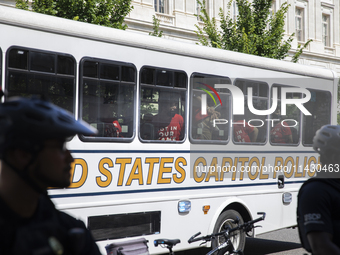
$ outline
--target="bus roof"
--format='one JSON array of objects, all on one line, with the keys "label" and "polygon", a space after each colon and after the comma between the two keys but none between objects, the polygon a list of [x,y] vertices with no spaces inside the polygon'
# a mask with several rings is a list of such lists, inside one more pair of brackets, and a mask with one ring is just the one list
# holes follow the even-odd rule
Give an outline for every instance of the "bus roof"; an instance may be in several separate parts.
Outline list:
[{"label": "bus roof", "polygon": [[283,61],[230,51],[203,46],[161,38],[151,36],[128,31],[121,30],[62,18],[17,9],[10,7],[0,6],[0,24],[5,24],[35,30],[93,40],[151,50],[180,55],[209,60],[253,67],[307,76],[333,80],[336,76],[335,72],[328,69],[292,63],[293,62]]}]

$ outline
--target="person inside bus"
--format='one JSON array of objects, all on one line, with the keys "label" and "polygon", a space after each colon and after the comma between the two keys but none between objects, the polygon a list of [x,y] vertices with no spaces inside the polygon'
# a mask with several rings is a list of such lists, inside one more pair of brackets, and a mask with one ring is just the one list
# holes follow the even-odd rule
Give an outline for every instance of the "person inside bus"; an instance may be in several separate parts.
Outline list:
[{"label": "person inside bus", "polygon": [[271,120],[273,120],[274,126],[271,130],[270,135],[271,144],[272,143],[286,143],[291,144],[293,143],[293,139],[292,132],[287,122],[283,121],[281,117],[281,113],[280,106],[278,106],[276,110],[271,116]]},{"label": "person inside bus", "polygon": [[340,180],[339,175],[339,171],[340,159],[340,126],[336,125],[325,125],[318,130],[313,140],[313,149],[320,154],[321,167],[322,171],[317,171],[316,176],[306,181],[301,187],[298,194],[297,220],[300,239],[303,247],[314,255],[340,255]]},{"label": "person inside bus", "polygon": [[47,191],[49,187],[65,188],[70,185],[71,173],[71,165],[74,160],[72,156],[65,146],[65,142],[68,138],[77,134],[90,135],[96,135],[96,130],[84,122],[76,121],[73,115],[45,100],[37,98],[9,98],[5,103],[0,104],[0,157],[1,161],[0,182],[0,254],[73,254],[92,255],[101,254],[90,232],[82,221],[78,220],[67,214],[56,209],[49,197]]},{"label": "person inside bus", "polygon": [[117,115],[117,114],[114,109],[115,109],[114,104],[110,102],[111,97],[104,98],[104,103],[100,105],[100,120],[102,125],[103,133],[102,135],[105,137],[120,137],[121,135],[122,129],[118,120]]},{"label": "person inside bus", "polygon": [[184,120],[182,116],[178,114],[178,101],[165,101],[160,104],[160,113],[154,116],[153,119],[154,124],[158,131],[158,140],[174,141],[178,141],[184,139]]},{"label": "person inside bus", "polygon": [[258,133],[258,128],[248,124],[247,120],[246,120],[244,115],[234,115],[234,119],[232,124],[233,128],[234,137],[234,141],[238,143],[246,143],[255,142],[257,141]]},{"label": "person inside bus", "polygon": [[204,114],[202,114],[201,103],[201,97],[199,96],[194,98],[195,101],[194,104],[196,106],[194,110],[194,125],[198,127],[196,128],[201,131],[197,135],[196,139],[208,140],[212,140],[213,138],[213,133],[214,129],[218,129],[213,127],[213,120],[215,119],[219,119],[221,115],[222,114],[218,111],[217,111],[215,107],[207,105],[207,112]]}]

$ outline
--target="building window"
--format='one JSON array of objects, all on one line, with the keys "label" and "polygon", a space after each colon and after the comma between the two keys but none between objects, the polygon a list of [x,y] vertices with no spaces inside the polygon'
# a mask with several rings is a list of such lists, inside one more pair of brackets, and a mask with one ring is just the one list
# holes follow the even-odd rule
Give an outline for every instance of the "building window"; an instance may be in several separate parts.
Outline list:
[{"label": "building window", "polygon": [[[197,3],[199,2],[196,2],[196,11],[197,19],[198,21],[202,21],[200,17],[200,15],[203,15],[201,6]],[[207,13],[209,14],[208,6],[208,2],[206,0],[205,4],[205,8]],[[202,2],[203,4],[203,1]]]},{"label": "building window", "polygon": [[154,3],[155,11],[159,13],[168,13],[168,0],[154,0]]},{"label": "building window", "polygon": [[332,46],[330,44],[330,15],[323,14],[322,17],[322,37],[324,45],[324,46],[328,47]]},{"label": "building window", "polygon": [[[269,10],[269,20],[272,19],[273,19],[274,15],[276,12],[276,2],[277,1],[273,0],[271,4],[271,6]],[[266,27],[268,31],[269,29],[270,31],[270,22],[268,22]]]},{"label": "building window", "polygon": [[304,19],[304,9],[302,8],[296,8],[295,17],[295,18],[296,36],[298,41],[303,42],[301,41],[305,41],[304,30],[305,30]]},{"label": "building window", "polygon": [[271,14],[270,15],[274,14],[275,12],[276,14],[276,0],[273,0],[271,6],[270,10]]},{"label": "building window", "polygon": [[237,16],[239,15],[238,7],[236,1],[233,1],[233,20],[236,21],[237,20]]}]

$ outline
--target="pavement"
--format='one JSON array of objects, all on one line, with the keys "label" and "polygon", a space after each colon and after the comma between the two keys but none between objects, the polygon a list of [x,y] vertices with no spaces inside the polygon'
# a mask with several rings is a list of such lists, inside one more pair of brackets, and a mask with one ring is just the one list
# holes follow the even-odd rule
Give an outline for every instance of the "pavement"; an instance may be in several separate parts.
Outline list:
[{"label": "pavement", "polygon": [[[297,228],[292,229],[283,229],[260,235],[255,238],[247,238],[244,255],[310,255],[301,246]],[[176,252],[176,255],[205,255],[211,249],[207,248],[201,248],[188,251]]]}]

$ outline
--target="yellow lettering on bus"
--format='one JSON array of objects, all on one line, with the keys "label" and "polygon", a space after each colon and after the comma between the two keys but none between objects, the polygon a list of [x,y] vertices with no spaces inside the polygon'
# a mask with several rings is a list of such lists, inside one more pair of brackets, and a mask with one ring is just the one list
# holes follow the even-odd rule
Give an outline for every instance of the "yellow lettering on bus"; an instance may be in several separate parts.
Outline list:
[{"label": "yellow lettering on bus", "polygon": [[120,168],[119,173],[118,184],[116,185],[121,186],[123,185],[124,177],[126,166],[126,164],[131,164],[132,159],[130,158],[116,158],[116,164],[120,164],[121,165]]},{"label": "yellow lettering on bus", "polygon": [[159,158],[146,158],[145,161],[145,163],[149,164],[149,167],[147,181],[147,185],[151,185],[152,181],[154,166],[155,163],[159,163]]},{"label": "yellow lettering on bus", "polygon": [[[283,168],[283,171],[286,178],[290,178],[293,175],[294,171],[293,169],[295,165],[294,160],[291,156],[290,156],[286,158]],[[289,168],[289,163],[291,163],[291,165]]]},{"label": "yellow lettering on bus", "polygon": [[161,158],[160,167],[158,177],[158,184],[166,184],[171,183],[171,178],[163,178],[163,174],[166,173],[171,173],[172,169],[171,167],[165,167],[165,164],[168,163],[173,163],[174,158]]},{"label": "yellow lettering on bus", "polygon": [[[249,163],[248,176],[250,180],[254,180],[258,177],[260,166],[260,162],[258,158],[256,157],[254,157],[250,159]],[[255,170],[256,170],[253,174],[253,170],[252,172],[253,169],[252,166],[255,162]]]},{"label": "yellow lettering on bus", "polygon": [[127,182],[126,185],[126,186],[130,186],[133,180],[138,180],[139,184],[139,185],[143,185],[143,173],[142,169],[141,158],[136,158],[136,159],[133,166]]},{"label": "yellow lettering on bus", "polygon": [[185,180],[186,174],[185,169],[184,169],[179,165],[181,164],[186,167],[187,163],[185,159],[186,158],[180,157],[176,159],[175,163],[175,167],[176,171],[180,174],[180,176],[179,178],[177,174],[173,174],[173,179],[175,182],[176,183],[181,183]]},{"label": "yellow lettering on bus", "polygon": [[103,174],[106,179],[106,180],[103,181],[102,178],[103,176],[98,176],[96,177],[96,181],[97,185],[101,187],[105,187],[109,186],[112,181],[112,174],[109,170],[104,167],[104,164],[107,164],[108,166],[108,167],[112,168],[114,165],[111,159],[109,158],[104,158],[100,160],[99,165],[99,172]]},{"label": "yellow lettering on bus", "polygon": [[[82,186],[85,182],[88,174],[88,168],[87,164],[85,160],[80,158],[78,159],[74,159],[74,162],[72,162],[71,167],[71,179],[70,177],[71,185],[68,187],[71,188],[78,188]],[[81,177],[78,182],[73,182],[74,175],[76,167],[76,166],[80,166],[81,170]],[[79,170],[79,167],[78,168]]]},{"label": "yellow lettering on bus", "polygon": [[260,175],[260,179],[267,179],[269,178],[269,174],[264,174],[263,172],[265,164],[265,159],[267,158],[263,157],[262,156],[261,168]]},{"label": "yellow lettering on bus", "polygon": [[[221,170],[220,177],[220,181],[223,181],[224,177],[224,175],[227,171],[228,173],[232,167],[233,163],[233,162],[232,158],[228,157],[223,157],[222,161]],[[229,163],[229,164],[227,167],[226,164]]]},{"label": "yellow lettering on bus", "polygon": [[217,159],[218,158],[214,157],[211,162],[210,167],[209,166],[207,170],[208,170],[206,175],[205,182],[209,182],[210,181],[210,177],[213,176],[215,177],[215,181],[219,181],[218,176]]},{"label": "yellow lettering on bus", "polygon": [[234,160],[234,165],[232,167],[232,181],[235,181],[236,179],[237,169],[238,159],[237,156]]},{"label": "yellow lettering on bus", "polygon": [[281,170],[284,164],[284,161],[282,157],[276,157],[275,159],[274,168],[273,179],[275,179],[278,171]]},{"label": "yellow lettering on bus", "polygon": [[[198,158],[197,158],[194,164],[193,168],[193,172],[194,180],[199,183],[203,181],[205,177],[205,173],[203,171],[199,171],[199,169],[203,169],[207,164],[205,158],[201,157],[200,157]],[[203,166],[201,168],[199,165],[201,162]],[[199,177],[198,172],[202,173],[201,174]]]},{"label": "yellow lettering on bus", "polygon": [[[299,158],[297,155],[296,159],[295,172],[294,178],[303,177],[303,171],[299,165]],[[301,170],[302,170],[302,172],[298,171]]]},{"label": "yellow lettering on bus", "polygon": [[245,163],[249,161],[249,157],[240,157],[239,160],[241,162],[240,175],[239,179],[242,180],[243,180],[244,172],[248,170],[245,168]]}]

